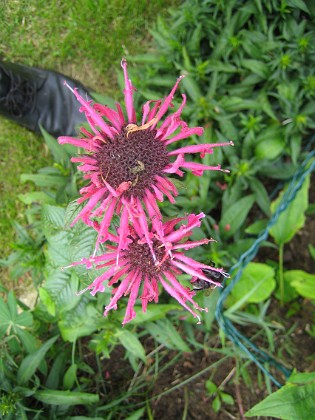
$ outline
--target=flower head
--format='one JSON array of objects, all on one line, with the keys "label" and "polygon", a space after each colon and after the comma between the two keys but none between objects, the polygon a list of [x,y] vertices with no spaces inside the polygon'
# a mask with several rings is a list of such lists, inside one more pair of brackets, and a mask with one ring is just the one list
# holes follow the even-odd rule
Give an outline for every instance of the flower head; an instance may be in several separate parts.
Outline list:
[{"label": "flower head", "polygon": [[[98,268],[108,268],[105,272],[99,276],[85,289],[80,293],[90,290],[93,296],[98,292],[104,292],[106,287],[114,286],[111,299],[105,309],[104,316],[112,309],[117,309],[117,303],[122,296],[130,295],[123,324],[132,320],[136,315],[134,308],[137,297],[141,295],[143,313],[147,308],[148,302],[158,302],[159,290],[159,284],[174,298],[195,317],[200,321],[200,317],[197,311],[203,310],[193,299],[195,292],[188,287],[184,287],[177,279],[178,274],[186,273],[191,276],[192,281],[199,279],[220,287],[220,283],[205,275],[205,269],[216,271],[224,276],[228,276],[223,270],[200,263],[189,257],[184,255],[184,251],[188,250],[203,244],[207,244],[212,239],[204,239],[196,241],[187,240],[195,227],[199,227],[204,214],[196,215],[192,214],[186,217],[173,219],[164,223],[157,218],[153,218],[149,236],[156,259],[153,259],[151,250],[142,233],[142,228],[137,222],[133,225],[129,224],[125,231],[122,248],[120,235],[110,235],[110,239],[114,245],[107,245],[108,251],[101,255],[92,257],[73,263],[70,267],[83,264],[89,269],[94,265]],[[117,257],[120,253],[119,265],[117,265]],[[178,223],[183,223],[177,228]],[[116,287],[116,283],[121,283]]]},{"label": "flower head", "polygon": [[[181,114],[186,102],[186,95],[182,95],[182,103],[178,109],[162,120],[168,109],[172,107],[172,99],[183,76],[179,77],[168,96],[163,100],[149,101],[143,106],[141,123],[137,125],[135,109],[133,103],[133,93],[135,89],[128,77],[127,62],[123,58],[122,62],[125,84],[124,95],[127,118],[124,116],[121,106],[116,103],[116,110],[97,103],[87,102],[76,90],[72,90],[81,105],[80,111],[84,112],[91,128],[91,133],[81,127],[82,138],[60,137],[58,140],[60,144],[69,143],[85,150],[85,154],[72,158],[72,161],[81,163],[79,169],[85,173],[84,178],[90,181],[88,185],[81,189],[79,203],[85,202],[84,206],[73,222],[74,225],[80,218],[86,224],[94,227],[99,232],[95,249],[110,236],[108,229],[114,214],[121,214],[122,208],[127,207],[126,217],[140,218],[146,240],[149,242],[147,218],[154,215],[161,218],[156,200],[163,201],[164,195],[172,202],[178,193],[175,186],[168,176],[173,173],[183,177],[182,169],[191,170],[196,176],[201,176],[205,170],[222,170],[220,165],[210,166],[185,160],[187,154],[199,153],[201,157],[208,153],[213,153],[213,147],[230,145],[234,143],[201,144],[181,147],[174,150],[168,150],[169,145],[195,134],[199,136],[204,132],[202,127],[189,128],[181,118]],[[153,251],[153,244],[148,242],[149,248]]]}]

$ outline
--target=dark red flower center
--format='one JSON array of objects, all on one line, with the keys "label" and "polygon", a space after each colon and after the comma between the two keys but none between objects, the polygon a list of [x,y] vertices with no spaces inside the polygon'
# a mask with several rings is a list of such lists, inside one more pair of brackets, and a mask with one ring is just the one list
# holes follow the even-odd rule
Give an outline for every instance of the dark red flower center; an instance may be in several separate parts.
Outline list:
[{"label": "dark red flower center", "polygon": [[101,179],[116,189],[124,182],[131,182],[131,187],[123,194],[128,197],[135,196],[141,199],[145,194],[145,190],[151,186],[155,181],[155,175],[164,176],[163,169],[168,165],[170,161],[168,157],[166,148],[162,142],[155,138],[156,134],[156,130],[152,130],[148,129],[135,131],[128,134],[125,129],[112,140],[107,139],[101,150],[97,152],[95,156],[99,165]]},{"label": "dark red flower center", "polygon": [[[125,255],[128,259],[131,269],[132,270],[140,271],[143,275],[147,275],[150,278],[155,277],[161,273],[161,269],[163,266],[163,271],[168,269],[170,265],[169,259],[165,259],[162,265],[162,267],[154,262],[149,246],[145,243],[139,243],[138,239],[133,238],[133,242],[128,246],[128,250],[123,251]],[[160,247],[161,243],[155,239],[152,242],[153,249],[156,256],[158,262],[163,260],[163,258],[165,255],[165,246]]]}]

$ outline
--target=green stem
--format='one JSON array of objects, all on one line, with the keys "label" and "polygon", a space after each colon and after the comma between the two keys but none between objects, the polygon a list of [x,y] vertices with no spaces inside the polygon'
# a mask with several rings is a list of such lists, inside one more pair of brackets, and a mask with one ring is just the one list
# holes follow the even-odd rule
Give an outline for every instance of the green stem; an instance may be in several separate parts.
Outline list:
[{"label": "green stem", "polygon": [[280,296],[280,303],[282,307],[284,304],[284,286],[283,267],[283,259],[284,249],[284,245],[282,242],[279,247],[279,278]]}]

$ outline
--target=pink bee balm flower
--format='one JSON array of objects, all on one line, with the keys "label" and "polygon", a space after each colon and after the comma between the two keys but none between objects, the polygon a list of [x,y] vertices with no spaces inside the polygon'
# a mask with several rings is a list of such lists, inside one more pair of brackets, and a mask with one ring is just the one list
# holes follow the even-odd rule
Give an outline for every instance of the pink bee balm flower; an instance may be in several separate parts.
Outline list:
[{"label": "pink bee balm flower", "polygon": [[[141,124],[137,125],[136,114],[133,103],[133,93],[135,89],[128,77],[127,62],[123,59],[121,64],[123,69],[125,84],[124,94],[127,118],[124,115],[121,107],[118,103],[115,110],[97,103],[88,102],[80,96],[76,89],[72,91],[81,105],[80,111],[84,112],[93,133],[81,128],[82,138],[62,137],[58,139],[60,144],[68,143],[84,149],[85,154],[70,159],[81,164],[79,169],[85,173],[84,178],[89,180],[89,184],[80,190],[79,203],[85,202],[84,206],[73,222],[74,225],[80,218],[86,224],[94,227],[99,232],[95,251],[101,242],[107,241],[109,234],[108,229],[114,214],[120,214],[123,207],[128,206],[128,214],[140,218],[144,231],[148,232],[147,216],[150,212],[161,218],[156,200],[163,201],[164,195],[174,204],[174,198],[178,193],[176,188],[168,176],[173,173],[183,177],[182,169],[191,170],[196,176],[201,176],[205,170],[222,170],[220,165],[210,166],[185,160],[188,154],[199,153],[201,157],[213,152],[214,147],[232,145],[233,143],[202,144],[180,147],[174,150],[168,150],[169,145],[193,135],[202,135],[204,129],[200,127],[189,128],[185,122],[181,120],[181,114],[186,102],[186,95],[182,95],[183,100],[178,110],[161,120],[172,105],[171,101],[183,76],[179,77],[168,96],[162,100],[148,102],[143,106]],[[152,252],[153,245],[149,244]]]},{"label": "pink bee balm flower", "polygon": [[[72,263],[70,267],[83,264],[89,269],[94,265],[98,268],[109,268],[98,277],[85,289],[79,293],[90,290],[92,295],[105,291],[105,282],[109,287],[119,282],[118,286],[112,290],[113,295],[109,303],[105,308],[105,317],[111,309],[117,309],[117,303],[122,296],[129,295],[129,298],[124,319],[122,323],[125,324],[132,320],[136,315],[134,308],[137,297],[140,295],[142,302],[142,309],[145,313],[149,302],[158,302],[159,290],[159,285],[162,285],[164,289],[195,317],[200,321],[200,317],[197,311],[202,310],[193,299],[195,292],[184,286],[176,279],[179,274],[186,273],[190,275],[193,281],[197,279],[210,283],[213,287],[217,286],[221,287],[221,283],[210,279],[205,273],[206,269],[216,271],[224,276],[228,276],[224,271],[198,262],[191,258],[184,255],[184,251],[188,250],[211,241],[211,239],[203,239],[196,241],[187,240],[195,227],[199,227],[204,214],[200,212],[199,216],[192,214],[186,217],[173,219],[164,223],[157,218],[152,220],[152,225],[149,235],[156,260],[153,259],[151,250],[143,235],[142,228],[138,222],[125,228],[124,244],[121,250],[119,245],[121,241],[120,235],[110,235],[110,239],[114,245],[106,245],[109,251],[99,256],[95,256]],[[182,224],[175,230],[176,225],[184,220],[188,221],[186,224]],[[118,254],[120,254],[119,265],[116,264]]]}]

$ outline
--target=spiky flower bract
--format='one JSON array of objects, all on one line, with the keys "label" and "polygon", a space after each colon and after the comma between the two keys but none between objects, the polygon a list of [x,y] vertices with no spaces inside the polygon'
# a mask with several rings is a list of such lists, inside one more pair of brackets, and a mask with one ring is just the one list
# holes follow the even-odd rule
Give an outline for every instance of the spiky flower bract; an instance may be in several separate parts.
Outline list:
[{"label": "spiky flower bract", "polygon": [[[173,97],[183,76],[179,77],[168,96],[162,100],[149,101],[143,106],[141,124],[137,125],[136,114],[133,102],[134,88],[128,76],[126,60],[122,59],[125,85],[124,94],[127,117],[125,117],[120,105],[116,103],[116,110],[100,104],[86,101],[76,90],[72,90],[81,105],[80,110],[84,112],[92,133],[81,127],[81,138],[63,137],[58,138],[60,144],[69,143],[83,149],[86,153],[73,158],[72,161],[81,163],[79,169],[85,173],[84,178],[90,182],[80,190],[81,197],[77,201],[85,204],[73,222],[74,225],[79,219],[98,230],[98,235],[95,250],[97,250],[100,242],[106,241],[109,236],[109,229],[114,213],[121,215],[121,225],[126,226],[131,218],[138,218],[143,232],[154,258],[153,246],[148,234],[148,217],[162,218],[156,201],[163,201],[164,195],[173,203],[178,191],[169,177],[170,173],[183,176],[182,169],[191,170],[194,175],[201,176],[205,170],[222,170],[220,166],[210,166],[185,160],[188,154],[199,153],[201,157],[208,153],[213,153],[213,147],[230,145],[233,143],[202,144],[180,147],[174,150],[168,150],[169,145],[193,135],[202,135],[203,127],[190,128],[180,117],[186,102],[186,95],[182,95],[182,103],[178,109],[162,120],[172,104]],[[128,211],[122,212],[123,207]]]},{"label": "spiky flower bract", "polygon": [[[142,309],[145,313],[149,302],[158,302],[159,284],[200,322],[198,311],[203,310],[193,299],[195,292],[188,287],[184,287],[178,280],[177,276],[183,273],[190,274],[192,281],[199,279],[211,283],[214,287],[222,285],[204,274],[203,270],[208,269],[214,270],[228,276],[222,269],[217,269],[207,265],[200,263],[185,255],[185,251],[207,243],[212,239],[203,239],[195,241],[187,240],[195,227],[199,227],[205,214],[201,213],[197,215],[191,214],[186,217],[172,219],[164,223],[157,218],[153,218],[148,234],[156,259],[154,261],[151,249],[143,235],[142,227],[137,219],[124,228],[123,241],[118,228],[118,235],[110,234],[110,240],[113,245],[107,245],[107,250],[104,254],[72,263],[70,267],[84,264],[88,269],[94,266],[100,269],[106,267],[106,271],[99,276],[85,289],[80,293],[90,290],[92,295],[105,291],[106,287],[114,286],[111,299],[105,309],[104,316],[112,309],[117,309],[117,302],[124,296],[129,295],[129,298],[123,323],[124,325],[136,316],[135,307],[136,299],[140,296],[142,303]],[[119,255],[119,266],[116,262]],[[180,226],[176,227],[180,222]]]}]

